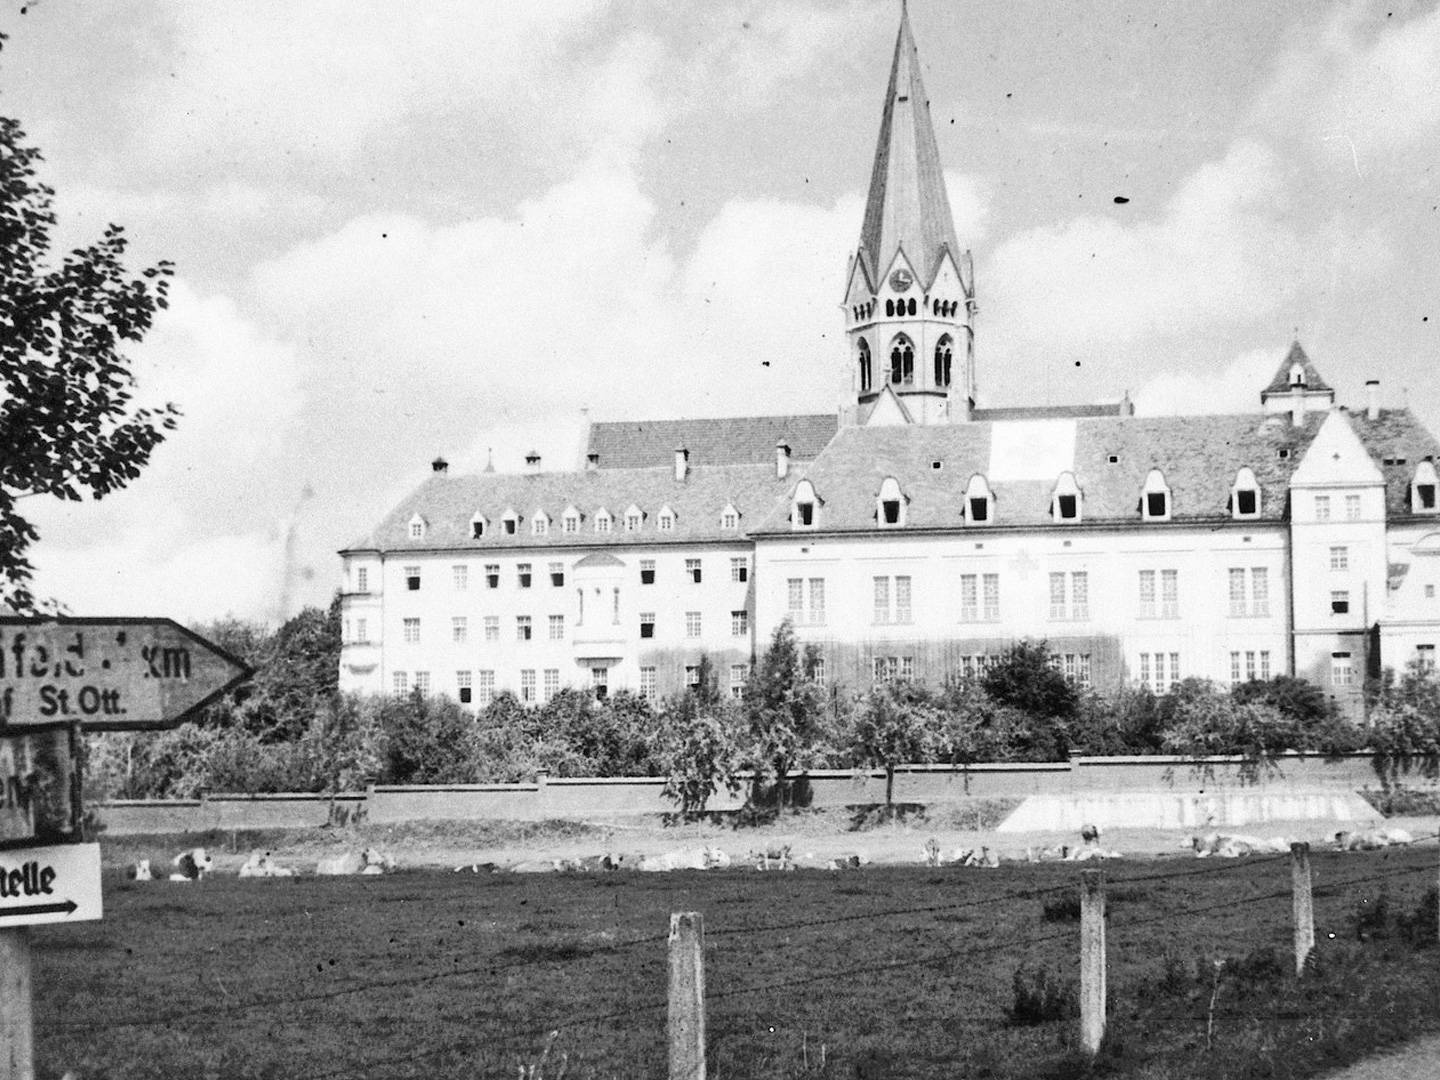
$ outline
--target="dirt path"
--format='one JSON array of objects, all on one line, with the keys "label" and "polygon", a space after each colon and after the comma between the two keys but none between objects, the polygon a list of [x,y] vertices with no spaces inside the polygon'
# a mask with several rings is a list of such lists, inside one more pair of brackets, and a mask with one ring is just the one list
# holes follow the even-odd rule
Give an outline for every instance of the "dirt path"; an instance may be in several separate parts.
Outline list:
[{"label": "dirt path", "polygon": [[1419,1078],[1440,1077],[1440,1034],[1421,1037],[1394,1051],[1373,1057],[1353,1065],[1324,1074],[1316,1080],[1415,1080]]}]

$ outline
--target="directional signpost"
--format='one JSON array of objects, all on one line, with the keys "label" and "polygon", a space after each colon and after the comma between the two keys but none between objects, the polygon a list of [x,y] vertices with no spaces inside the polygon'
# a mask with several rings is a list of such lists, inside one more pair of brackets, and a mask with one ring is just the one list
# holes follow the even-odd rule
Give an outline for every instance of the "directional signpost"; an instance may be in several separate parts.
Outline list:
[{"label": "directional signpost", "polygon": [[0,618],[0,1080],[34,1080],[30,925],[101,919],[102,911],[100,846],[81,842],[80,777],[76,744],[82,731],[143,730],[175,727],[251,676],[247,665],[169,619],[5,618]]}]

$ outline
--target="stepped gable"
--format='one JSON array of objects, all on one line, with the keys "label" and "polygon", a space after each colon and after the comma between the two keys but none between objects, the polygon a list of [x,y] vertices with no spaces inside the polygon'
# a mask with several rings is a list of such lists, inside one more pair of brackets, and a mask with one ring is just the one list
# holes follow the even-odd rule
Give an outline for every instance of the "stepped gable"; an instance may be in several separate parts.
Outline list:
[{"label": "stepped gable", "polygon": [[[1140,499],[1149,470],[1160,468],[1172,493],[1172,521],[1216,522],[1230,519],[1229,498],[1240,467],[1251,468],[1261,493],[1260,521],[1277,522],[1286,520],[1288,479],[1318,430],[1324,414],[1309,416],[1297,427],[1286,416],[1259,414],[991,422],[929,427],[846,428],[802,475],[811,481],[821,502],[819,529],[875,531],[876,500],[882,479],[894,475],[908,501],[905,528],[1076,528],[1074,523],[1056,523],[1050,516],[1051,495],[1062,472],[1071,470],[1082,493],[1081,524],[1140,524]],[[996,500],[992,525],[963,526],[962,510],[967,484],[975,473],[985,475]],[[794,485],[787,486],[787,498],[752,532],[790,532],[788,496]],[[1030,460],[1044,460],[1043,474]],[[1042,456],[1039,444],[1051,444]]]},{"label": "stepped gable", "polygon": [[622,421],[591,424],[587,454],[597,454],[600,470],[672,466],[676,448],[688,449],[692,466],[712,466],[769,464],[773,471],[777,442],[783,440],[791,447],[792,460],[813,461],[839,428],[835,413],[700,419]]},{"label": "stepped gable", "polygon": [[[684,480],[674,479],[673,467],[517,474],[484,473],[461,476],[434,475],[398,504],[371,534],[344,551],[399,551],[532,549],[539,551],[602,546],[650,545],[738,539],[776,503],[788,482],[777,478],[773,461],[764,465],[692,466]],[[633,503],[646,514],[639,531],[624,532],[623,515]],[[565,510],[572,505],[583,515],[578,533],[563,533],[561,521]],[[721,528],[721,513],[728,503],[740,513],[739,529]],[[545,535],[533,535],[532,516],[541,509],[550,517],[549,529]],[[657,527],[658,514],[667,506],[676,516],[674,529],[661,533]],[[603,506],[614,519],[609,533],[595,530],[595,515]],[[423,540],[409,537],[409,522],[418,513],[427,523]],[[508,509],[521,516],[515,534],[505,534],[500,521]],[[483,538],[471,536],[471,520],[478,511],[489,521]]]},{"label": "stepped gable", "polygon": [[1440,443],[1407,408],[1382,410],[1376,420],[1370,420],[1364,410],[1345,411],[1353,429],[1384,476],[1386,489],[1386,514],[1388,519],[1410,516],[1410,486],[1419,463],[1424,460],[1440,461]]}]

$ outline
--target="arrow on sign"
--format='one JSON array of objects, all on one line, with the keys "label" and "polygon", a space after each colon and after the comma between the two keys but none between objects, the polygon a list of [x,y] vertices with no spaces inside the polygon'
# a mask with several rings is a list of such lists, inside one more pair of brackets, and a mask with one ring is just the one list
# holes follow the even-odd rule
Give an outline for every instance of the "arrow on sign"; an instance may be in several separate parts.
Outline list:
[{"label": "arrow on sign", "polygon": [[68,915],[73,913],[80,906],[72,899],[62,903],[42,904],[0,908],[0,920],[14,917],[61,913]]},{"label": "arrow on sign", "polygon": [[0,727],[14,728],[43,723],[79,721],[85,730],[131,730],[175,727],[252,675],[249,666],[193,632],[168,619],[30,618],[0,617]]}]

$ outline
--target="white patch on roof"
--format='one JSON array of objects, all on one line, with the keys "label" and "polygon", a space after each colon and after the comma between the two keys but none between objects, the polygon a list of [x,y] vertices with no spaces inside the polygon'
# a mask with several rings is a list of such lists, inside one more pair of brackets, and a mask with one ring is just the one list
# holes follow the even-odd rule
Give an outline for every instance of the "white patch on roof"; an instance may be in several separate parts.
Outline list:
[{"label": "white patch on roof", "polygon": [[989,463],[986,475],[991,482],[1026,480],[1053,480],[1064,472],[1074,470],[1077,423],[1071,419],[996,421],[991,424],[991,441]]}]

